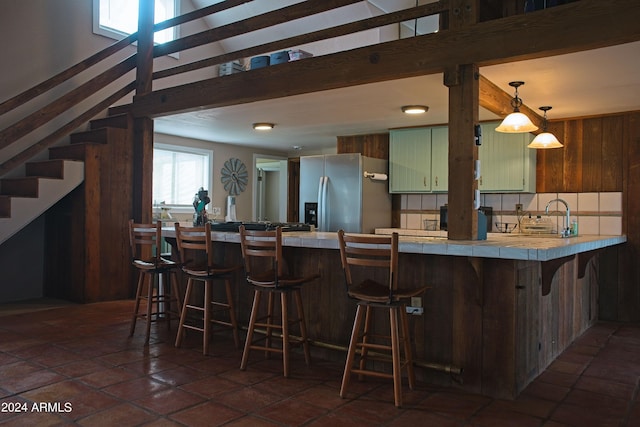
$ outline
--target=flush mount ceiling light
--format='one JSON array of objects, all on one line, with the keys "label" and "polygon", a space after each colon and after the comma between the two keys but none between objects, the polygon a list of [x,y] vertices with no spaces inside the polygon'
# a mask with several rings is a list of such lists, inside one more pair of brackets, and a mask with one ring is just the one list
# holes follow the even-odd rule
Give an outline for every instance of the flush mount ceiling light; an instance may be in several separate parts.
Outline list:
[{"label": "flush mount ceiling light", "polygon": [[423,105],[409,105],[405,106],[402,106],[401,109],[405,114],[422,114],[428,111],[428,107]]},{"label": "flush mount ceiling light", "polygon": [[499,132],[508,133],[523,133],[535,131],[539,128],[534,125],[528,117],[519,111],[519,108],[524,104],[518,95],[518,87],[525,84],[521,81],[515,81],[508,84],[515,88],[515,95],[511,102],[511,106],[514,108],[513,113],[509,114],[495,130]]},{"label": "flush mount ceiling light", "polygon": [[275,125],[273,123],[261,122],[259,123],[253,123],[253,129],[256,130],[269,130],[273,129]]},{"label": "flush mount ceiling light", "polygon": [[550,106],[543,106],[538,108],[544,112],[543,123],[543,132],[537,135],[534,139],[528,146],[530,148],[542,149],[553,148],[559,148],[564,146],[558,140],[552,133],[547,132],[547,111],[553,108]]}]

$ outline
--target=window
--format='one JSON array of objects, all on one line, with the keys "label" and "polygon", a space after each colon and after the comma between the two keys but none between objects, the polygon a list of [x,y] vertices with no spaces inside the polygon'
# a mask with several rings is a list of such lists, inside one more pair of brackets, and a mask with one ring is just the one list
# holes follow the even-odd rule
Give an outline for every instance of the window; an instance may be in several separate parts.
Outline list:
[{"label": "window", "polygon": [[[98,34],[118,40],[137,31],[138,29],[138,0],[94,0],[93,15],[93,29],[94,33]],[[154,22],[158,23],[174,17],[179,13],[179,0],[155,0]],[[160,44],[177,38],[177,27],[172,27],[154,34],[154,42]]]},{"label": "window", "polygon": [[214,153],[210,150],[179,146],[174,146],[156,143],[154,147],[153,160],[153,184],[152,195],[154,204],[163,202],[170,206],[187,206],[192,207],[194,196],[200,187],[211,191],[211,173]]}]

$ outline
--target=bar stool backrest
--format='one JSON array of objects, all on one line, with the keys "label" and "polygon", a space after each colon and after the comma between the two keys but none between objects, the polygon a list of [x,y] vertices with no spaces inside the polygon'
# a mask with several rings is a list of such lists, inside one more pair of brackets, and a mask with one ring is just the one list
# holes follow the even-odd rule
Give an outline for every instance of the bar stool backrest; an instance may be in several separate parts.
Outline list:
[{"label": "bar stool backrest", "polygon": [[[191,227],[193,226],[182,226],[178,223],[175,223],[176,242],[180,258],[180,262],[186,267],[193,269],[195,264],[199,266],[202,270],[210,270],[214,268],[214,262],[213,243],[211,237],[211,227],[208,222],[203,226]],[[206,253],[206,263],[193,260],[192,251],[201,251]]]},{"label": "bar stool backrest", "polygon": [[133,219],[129,219],[129,236],[131,251],[132,261],[139,260],[153,264],[157,267],[162,263],[160,247],[161,245],[161,232],[162,224],[160,220],[155,223],[135,223]]},{"label": "bar stool backrest", "polygon": [[[282,249],[282,232],[281,227],[277,227],[273,230],[247,230],[242,224],[239,229],[240,234],[242,255],[247,279],[251,282],[264,282],[263,285],[267,285],[270,281],[277,288],[279,280],[285,273],[285,264],[283,260]],[[259,259],[263,260],[261,266],[265,268],[265,263],[270,264],[267,268],[267,271],[257,271]],[[257,277],[258,272],[260,276],[259,280]]]},{"label": "bar stool backrest", "polygon": [[[338,234],[342,266],[344,271],[347,288],[348,293],[356,285],[353,280],[354,276],[352,266],[362,267],[388,271],[387,284],[389,293],[388,300],[390,302],[394,300],[394,292],[398,287],[398,233],[393,233],[390,235],[380,235],[346,234],[343,230],[339,230]],[[371,275],[368,275],[369,278],[364,281],[369,283]]]}]

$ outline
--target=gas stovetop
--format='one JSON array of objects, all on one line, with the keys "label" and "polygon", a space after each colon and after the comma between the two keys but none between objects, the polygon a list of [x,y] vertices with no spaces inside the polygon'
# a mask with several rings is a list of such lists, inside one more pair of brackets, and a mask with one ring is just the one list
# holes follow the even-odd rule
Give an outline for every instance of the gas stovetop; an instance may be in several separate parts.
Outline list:
[{"label": "gas stovetop", "polygon": [[240,225],[244,225],[246,230],[272,230],[279,226],[281,227],[283,232],[298,231],[310,231],[311,229],[310,225],[301,223],[290,223],[268,222],[211,222],[211,231],[238,232]]}]

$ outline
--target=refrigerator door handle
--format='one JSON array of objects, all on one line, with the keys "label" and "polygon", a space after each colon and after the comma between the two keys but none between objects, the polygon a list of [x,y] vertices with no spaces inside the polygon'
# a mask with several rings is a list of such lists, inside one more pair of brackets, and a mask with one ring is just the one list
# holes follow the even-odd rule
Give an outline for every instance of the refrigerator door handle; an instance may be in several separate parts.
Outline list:
[{"label": "refrigerator door handle", "polygon": [[324,218],[323,205],[324,207],[323,193],[324,181],[325,177],[321,176],[319,179],[317,199],[318,200],[317,213],[317,221],[318,231],[322,230],[324,226],[323,222]]},{"label": "refrigerator door handle", "polygon": [[322,182],[322,204],[319,209],[321,217],[322,224],[319,231],[328,231],[329,223],[329,216],[327,209],[328,209],[327,204],[328,204],[327,199],[328,184],[329,176],[324,176],[321,178]]}]

